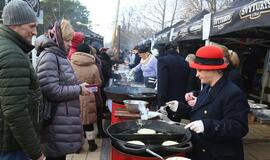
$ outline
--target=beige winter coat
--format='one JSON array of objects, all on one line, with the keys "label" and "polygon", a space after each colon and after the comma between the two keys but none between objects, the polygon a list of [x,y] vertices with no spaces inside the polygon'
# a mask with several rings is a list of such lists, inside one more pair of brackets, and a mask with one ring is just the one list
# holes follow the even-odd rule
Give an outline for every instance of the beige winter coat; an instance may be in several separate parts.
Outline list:
[{"label": "beige winter coat", "polygon": [[[95,57],[89,54],[81,52],[76,52],[71,58],[71,63],[77,77],[80,82],[81,83],[85,82],[89,84],[96,84],[100,86],[102,82],[100,78],[99,72],[97,67],[95,64]],[[95,96],[96,95],[92,94],[88,96],[80,96],[81,116],[83,125],[87,125],[96,122],[97,116],[96,111],[96,107]]]}]

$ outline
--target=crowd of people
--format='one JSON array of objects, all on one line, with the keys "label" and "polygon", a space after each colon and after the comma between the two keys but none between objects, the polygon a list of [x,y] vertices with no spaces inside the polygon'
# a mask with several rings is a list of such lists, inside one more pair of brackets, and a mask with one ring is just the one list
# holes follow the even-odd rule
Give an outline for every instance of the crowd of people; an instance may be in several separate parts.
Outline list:
[{"label": "crowd of people", "polygon": [[[3,8],[3,25],[0,25],[0,101],[1,105],[0,112],[0,160],[43,160],[46,156],[46,160],[65,160],[67,154],[79,153],[85,138],[88,142],[90,151],[94,151],[98,148],[95,142],[96,137],[107,137],[103,130],[103,124],[106,96],[103,90],[113,75],[112,70],[114,63],[123,63],[129,66],[130,74],[134,74],[135,81],[144,83],[146,87],[157,89],[157,105],[165,116],[174,121],[181,121],[182,117],[191,121],[184,128],[191,130],[193,148],[190,155],[193,160],[244,160],[242,139],[248,132],[247,118],[249,107],[243,89],[243,83],[240,75],[236,68],[240,64],[236,53],[230,51],[223,45],[216,44],[199,48],[195,54],[190,54],[186,58],[181,55],[181,50],[177,43],[169,43],[159,48],[159,56],[155,57],[151,52],[149,46],[145,45],[135,46],[131,52],[127,51],[117,58],[113,49],[102,48],[100,44],[95,42],[89,45],[84,42],[84,34],[74,31],[69,21],[63,19],[55,22],[52,28],[36,39],[35,46],[31,45],[32,36],[37,35],[37,22],[35,14],[25,1],[19,0],[10,2]],[[33,67],[27,55],[34,47],[37,51],[38,58],[37,65]],[[97,122],[98,135],[94,129]]]}]

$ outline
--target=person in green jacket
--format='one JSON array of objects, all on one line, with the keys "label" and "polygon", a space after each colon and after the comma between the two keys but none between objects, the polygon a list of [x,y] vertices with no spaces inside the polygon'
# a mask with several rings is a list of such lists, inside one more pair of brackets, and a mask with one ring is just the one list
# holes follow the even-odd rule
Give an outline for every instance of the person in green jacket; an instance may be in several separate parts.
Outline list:
[{"label": "person in green jacket", "polygon": [[38,134],[39,122],[39,115],[41,95],[39,83],[37,76],[27,55],[34,47],[31,44],[32,35],[33,36],[37,34],[37,22],[35,14],[31,7],[24,1],[20,0],[13,0],[4,7],[2,15],[3,21],[3,25],[0,25],[0,103],[0,160],[43,160],[44,157],[41,151],[41,146]]}]

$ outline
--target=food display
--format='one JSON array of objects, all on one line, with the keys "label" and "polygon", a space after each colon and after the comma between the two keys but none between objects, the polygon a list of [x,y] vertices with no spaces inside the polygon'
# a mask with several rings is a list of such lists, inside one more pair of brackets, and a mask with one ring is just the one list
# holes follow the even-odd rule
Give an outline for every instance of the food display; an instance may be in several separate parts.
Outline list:
[{"label": "food display", "polygon": [[152,129],[144,128],[140,129],[136,132],[139,134],[156,134],[156,131]]},{"label": "food display", "polygon": [[179,144],[179,143],[175,141],[169,141],[171,140],[168,141],[164,141],[162,144],[162,146],[168,146],[175,145]]}]

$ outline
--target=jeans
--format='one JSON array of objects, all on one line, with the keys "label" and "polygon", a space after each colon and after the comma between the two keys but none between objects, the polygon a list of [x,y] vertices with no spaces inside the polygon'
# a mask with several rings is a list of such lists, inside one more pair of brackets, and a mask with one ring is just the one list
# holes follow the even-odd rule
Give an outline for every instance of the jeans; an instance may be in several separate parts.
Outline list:
[{"label": "jeans", "polygon": [[30,158],[21,150],[16,150],[18,151],[6,152],[0,152],[0,160],[30,160]]}]

